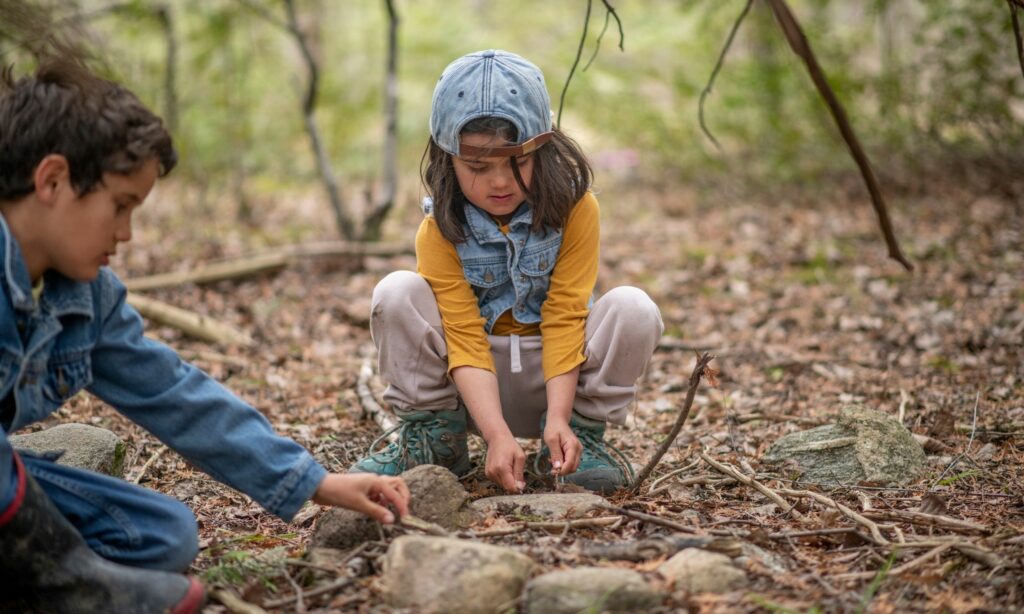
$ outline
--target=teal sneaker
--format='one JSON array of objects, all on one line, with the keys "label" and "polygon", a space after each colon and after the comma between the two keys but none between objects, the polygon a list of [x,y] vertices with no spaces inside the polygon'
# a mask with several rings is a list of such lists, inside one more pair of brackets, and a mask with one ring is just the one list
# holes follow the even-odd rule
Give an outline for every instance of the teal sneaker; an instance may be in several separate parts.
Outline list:
[{"label": "teal sneaker", "polygon": [[[571,416],[569,425],[582,445],[581,459],[577,469],[574,473],[564,476],[564,481],[601,494],[608,494],[631,483],[635,478],[635,474],[628,460],[618,449],[603,440],[607,423],[584,417],[574,411]],[[534,468],[539,475],[551,475],[550,450],[543,443],[540,453],[536,456]],[[542,418],[542,430],[545,422]]]},{"label": "teal sneaker", "polygon": [[[417,410],[395,411],[400,423],[376,439],[370,446],[368,455],[357,462],[348,471],[353,473],[364,472],[385,475],[397,475],[418,465],[427,464],[439,465],[448,469],[458,476],[466,475],[471,468],[467,439],[467,411],[461,404],[457,409],[442,411],[421,411]],[[391,434],[398,432],[398,441],[390,443],[381,450],[374,452],[380,443],[386,441]]]}]

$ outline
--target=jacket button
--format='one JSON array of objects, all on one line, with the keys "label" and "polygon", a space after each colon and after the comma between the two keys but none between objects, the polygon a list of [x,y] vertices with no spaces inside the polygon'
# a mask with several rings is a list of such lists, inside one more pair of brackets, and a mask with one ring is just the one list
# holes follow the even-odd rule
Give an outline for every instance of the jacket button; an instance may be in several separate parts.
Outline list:
[{"label": "jacket button", "polygon": [[526,280],[526,276],[524,275],[520,275],[520,279],[521,281],[525,281]]}]

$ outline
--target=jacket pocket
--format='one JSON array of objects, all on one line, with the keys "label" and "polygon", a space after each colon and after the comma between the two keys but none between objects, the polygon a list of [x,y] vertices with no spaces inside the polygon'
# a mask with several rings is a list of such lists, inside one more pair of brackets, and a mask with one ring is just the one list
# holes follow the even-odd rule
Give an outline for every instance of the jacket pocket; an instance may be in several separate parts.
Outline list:
[{"label": "jacket pocket", "polygon": [[476,288],[491,288],[499,286],[509,281],[509,272],[507,263],[504,257],[497,258],[493,257],[484,257],[480,258],[466,258],[462,260],[464,273],[468,282]]},{"label": "jacket pocket", "polygon": [[52,357],[48,363],[42,389],[44,397],[52,403],[61,404],[72,397],[91,383],[92,378],[90,353],[83,350]]}]

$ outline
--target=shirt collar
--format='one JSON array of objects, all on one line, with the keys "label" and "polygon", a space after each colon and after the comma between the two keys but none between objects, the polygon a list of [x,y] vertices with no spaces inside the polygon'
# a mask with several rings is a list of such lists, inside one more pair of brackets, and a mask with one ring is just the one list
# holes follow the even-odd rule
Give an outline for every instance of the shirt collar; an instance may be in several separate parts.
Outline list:
[{"label": "shirt collar", "polygon": [[[479,242],[488,242],[503,241],[504,237],[493,218],[487,213],[477,207],[467,200],[464,207],[467,223],[475,239]],[[510,229],[525,225],[529,227],[532,223],[532,208],[525,202],[519,206],[508,224]]]},{"label": "shirt collar", "polygon": [[[0,269],[0,276],[15,309],[20,311],[31,312],[35,310],[36,306],[32,293],[32,283],[23,255],[4,217],[0,213],[0,252],[3,256],[3,265]],[[72,314],[92,316],[92,295],[89,284],[74,281],[55,271],[51,270],[45,273],[43,292],[39,302],[48,306],[50,312],[57,316]]]}]

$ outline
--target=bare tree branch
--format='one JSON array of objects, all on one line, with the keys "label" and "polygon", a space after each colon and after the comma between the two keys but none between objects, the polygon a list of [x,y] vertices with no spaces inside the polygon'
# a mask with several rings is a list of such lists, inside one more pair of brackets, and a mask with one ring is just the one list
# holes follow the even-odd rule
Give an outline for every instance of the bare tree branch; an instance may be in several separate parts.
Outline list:
[{"label": "bare tree branch", "polygon": [[710,132],[706,125],[704,115],[704,105],[706,97],[710,94],[715,80],[723,65],[726,56],[731,46],[737,32],[741,24],[749,12],[753,4],[753,0],[747,0],[746,4],[741,13],[734,23],[721,52],[707,84],[701,94],[699,100],[699,107],[698,116],[700,127],[716,147],[720,149],[720,145]]},{"label": "bare tree branch", "polygon": [[908,271],[913,270],[913,266],[903,254],[895,237],[884,199],[869,161],[858,139],[851,126],[844,110],[828,83],[824,74],[813,53],[800,25],[784,0],[765,0],[773,12],[790,46],[796,55],[802,59],[815,85],[824,99],[861,173],[870,194],[889,252],[889,256],[902,264]]},{"label": "bare tree branch", "polygon": [[561,93],[556,123],[556,126],[560,128],[562,112],[565,98],[569,85],[581,58],[582,53],[588,30],[589,21],[592,7],[592,0],[587,0],[587,5],[582,33],[575,58]]},{"label": "bare tree branch", "polygon": [[602,0],[606,9],[605,22],[601,32],[597,38],[594,51],[587,63],[581,71],[586,71],[597,57],[601,43],[610,23],[611,18],[615,18],[619,33],[619,47],[620,51],[624,51],[624,33],[622,23],[613,7],[609,4],[608,0]]},{"label": "bare tree branch", "polygon": [[398,84],[397,71],[399,18],[393,0],[383,0],[388,17],[388,39],[385,84],[385,134],[382,163],[383,171],[381,197],[364,221],[362,235],[362,240],[379,240],[383,221],[393,206],[396,197],[398,180],[397,161]]},{"label": "bare tree branch", "polygon": [[[303,103],[304,124],[316,158],[319,172],[324,183],[335,216],[336,224],[343,238],[350,240],[355,236],[354,226],[345,209],[338,183],[322,140],[315,116],[315,107],[317,98],[319,81],[319,69],[310,49],[305,36],[299,27],[293,0],[283,0],[287,16],[287,29],[294,37],[309,73],[309,77]],[[246,5],[252,5],[248,1],[242,0]]]},{"label": "bare tree branch", "polygon": [[1017,9],[1024,10],[1024,0],[1007,0],[1009,5],[1012,25],[1016,43],[1016,48],[1019,62],[1022,72],[1024,76],[1024,39],[1022,39],[1021,26],[1017,14]]}]

